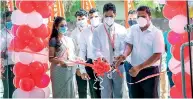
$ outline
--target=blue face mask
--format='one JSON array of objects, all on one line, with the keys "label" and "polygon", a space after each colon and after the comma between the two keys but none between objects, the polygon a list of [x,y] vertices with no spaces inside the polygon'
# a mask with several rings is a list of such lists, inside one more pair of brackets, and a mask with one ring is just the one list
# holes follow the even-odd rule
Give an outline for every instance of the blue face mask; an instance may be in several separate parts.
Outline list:
[{"label": "blue face mask", "polygon": [[6,28],[9,30],[11,30],[12,26],[12,22],[6,22]]},{"label": "blue face mask", "polygon": [[130,26],[137,24],[137,21],[135,20],[129,20],[128,23]]},{"label": "blue face mask", "polygon": [[58,32],[65,35],[67,32],[67,27],[65,26],[63,27],[59,27],[59,28]]}]

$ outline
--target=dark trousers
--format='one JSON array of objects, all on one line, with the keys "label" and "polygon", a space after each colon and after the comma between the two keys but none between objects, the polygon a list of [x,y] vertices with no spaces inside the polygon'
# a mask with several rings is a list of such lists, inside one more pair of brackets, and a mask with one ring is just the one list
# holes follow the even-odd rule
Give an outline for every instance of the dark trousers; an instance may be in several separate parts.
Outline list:
[{"label": "dark trousers", "polygon": [[[151,78],[136,84],[128,84],[129,92],[129,97],[132,98],[159,98],[158,91],[159,93],[158,89],[159,91],[158,86],[159,88],[159,76],[157,76],[152,78]],[[131,77],[127,72],[127,75],[129,79],[129,82],[127,78],[127,82],[133,83],[138,81],[147,76],[150,75],[154,74],[159,73],[159,67],[156,67],[152,66],[150,67],[149,67],[140,71],[139,74],[135,77]]]},{"label": "dark trousers", "polygon": [[15,65],[7,65],[9,66],[4,66],[4,72],[2,74],[2,79],[4,90],[3,98],[12,98],[12,95],[15,90],[15,88],[13,82],[14,77],[13,70],[13,66]]},{"label": "dark trousers", "polygon": [[87,80],[83,80],[81,77],[76,74],[76,78],[78,89],[79,98],[87,98]]},{"label": "dark trousers", "polygon": [[[101,91],[99,90],[100,86],[100,82],[98,80],[96,83],[95,79],[95,75],[97,77],[93,72],[93,69],[89,67],[87,67],[85,68],[87,73],[91,79],[89,81],[89,85],[91,96],[91,98],[101,98]],[[88,63],[93,64],[92,61],[92,59],[88,59],[87,62]],[[96,88],[98,89],[95,89]]]}]

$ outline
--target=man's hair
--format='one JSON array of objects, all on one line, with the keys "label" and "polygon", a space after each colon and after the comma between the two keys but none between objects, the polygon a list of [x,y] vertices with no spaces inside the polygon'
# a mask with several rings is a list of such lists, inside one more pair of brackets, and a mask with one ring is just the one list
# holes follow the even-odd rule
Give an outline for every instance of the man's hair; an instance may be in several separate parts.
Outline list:
[{"label": "man's hair", "polygon": [[4,19],[10,17],[12,13],[12,11],[8,11],[4,12],[2,16],[3,18]]},{"label": "man's hair", "polygon": [[89,14],[94,14],[92,13],[98,12],[98,10],[94,8],[93,8],[89,10]]},{"label": "man's hair", "polygon": [[145,6],[142,6],[138,7],[137,11],[146,11],[146,13],[150,16],[151,16],[151,12],[149,7]]},{"label": "man's hair", "polygon": [[116,6],[115,5],[111,3],[108,3],[104,5],[103,10],[103,14],[104,12],[113,11],[113,13],[116,13]]},{"label": "man's hair", "polygon": [[86,16],[86,18],[88,13],[83,9],[79,9],[75,14],[75,17],[79,16],[83,17],[81,16]]},{"label": "man's hair", "polygon": [[136,14],[136,10],[129,10],[128,15],[131,14]]}]

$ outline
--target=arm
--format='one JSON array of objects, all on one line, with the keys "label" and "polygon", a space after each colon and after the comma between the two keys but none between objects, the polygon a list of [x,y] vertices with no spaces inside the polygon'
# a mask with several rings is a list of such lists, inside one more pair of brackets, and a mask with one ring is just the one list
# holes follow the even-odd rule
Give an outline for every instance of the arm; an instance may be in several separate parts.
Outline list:
[{"label": "arm", "polygon": [[98,36],[98,32],[97,29],[95,29],[93,35],[92,43],[93,47],[92,53],[93,51],[93,57],[95,60],[100,57],[102,58],[105,56],[102,55],[101,46],[100,40]]},{"label": "arm", "polygon": [[160,60],[162,54],[160,53],[154,53],[150,58],[143,63],[139,65],[140,70],[141,70],[148,67],[152,66],[153,64],[159,60]]},{"label": "arm", "polygon": [[[80,50],[79,51],[79,57],[84,60],[86,60],[87,46],[84,36],[84,33],[82,33],[80,37],[80,41],[79,46]],[[79,65],[80,71],[81,74],[86,73],[85,66],[81,65]]]}]

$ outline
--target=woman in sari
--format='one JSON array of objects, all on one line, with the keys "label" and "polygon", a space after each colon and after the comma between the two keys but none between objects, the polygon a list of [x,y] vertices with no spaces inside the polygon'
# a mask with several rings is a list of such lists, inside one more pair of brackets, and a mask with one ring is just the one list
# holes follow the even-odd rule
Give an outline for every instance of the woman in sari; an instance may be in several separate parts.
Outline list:
[{"label": "woman in sari", "polygon": [[75,64],[71,64],[67,61],[70,60],[74,60],[75,58],[75,47],[72,39],[66,36],[67,30],[67,24],[64,18],[62,17],[57,17],[54,22],[51,37],[49,43],[49,60],[51,63],[51,80],[52,84],[53,98],[75,98],[74,79],[75,81],[74,77],[76,72],[76,66]]}]

